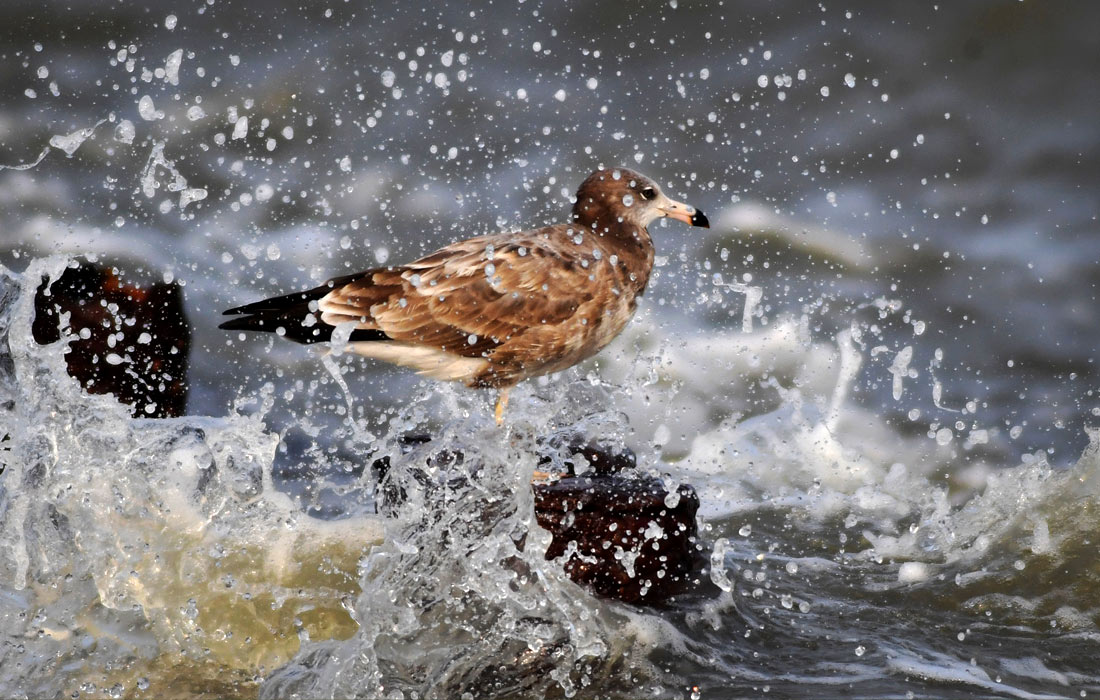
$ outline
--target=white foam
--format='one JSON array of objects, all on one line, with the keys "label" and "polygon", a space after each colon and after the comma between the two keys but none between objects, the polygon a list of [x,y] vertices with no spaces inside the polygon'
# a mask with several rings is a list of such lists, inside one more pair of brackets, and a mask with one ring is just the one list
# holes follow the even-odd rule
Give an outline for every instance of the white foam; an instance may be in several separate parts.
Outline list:
[{"label": "white foam", "polygon": [[979,688],[993,693],[1031,700],[1045,700],[1065,697],[1058,695],[1028,692],[993,680],[987,671],[977,666],[947,655],[929,651],[925,656],[919,656],[907,650],[892,647],[886,661],[889,669],[898,674],[945,683],[959,683]]},{"label": "white foam", "polygon": [[904,584],[923,582],[931,577],[931,571],[927,564],[920,562],[905,562],[899,566],[898,575],[898,582]]}]

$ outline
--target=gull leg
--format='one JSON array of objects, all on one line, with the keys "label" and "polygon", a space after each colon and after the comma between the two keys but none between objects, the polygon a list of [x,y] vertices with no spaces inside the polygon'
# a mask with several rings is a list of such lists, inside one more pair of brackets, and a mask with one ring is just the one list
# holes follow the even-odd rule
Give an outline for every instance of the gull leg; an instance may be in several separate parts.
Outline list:
[{"label": "gull leg", "polygon": [[498,426],[503,425],[503,419],[504,411],[508,403],[510,388],[507,388],[500,391],[496,404],[494,413],[496,422]]},{"label": "gull leg", "polygon": [[[494,414],[497,425],[501,426],[503,422],[504,411],[508,403],[509,397],[510,387],[500,391],[496,402]],[[533,474],[532,482],[542,482],[551,480],[555,475],[550,473],[536,470]]]}]

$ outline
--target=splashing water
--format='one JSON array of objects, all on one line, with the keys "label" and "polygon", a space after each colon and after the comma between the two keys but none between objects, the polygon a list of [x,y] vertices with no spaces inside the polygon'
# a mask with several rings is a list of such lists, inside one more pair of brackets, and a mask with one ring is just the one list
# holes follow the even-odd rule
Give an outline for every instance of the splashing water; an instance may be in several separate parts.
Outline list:
[{"label": "splashing water", "polygon": [[64,341],[39,348],[28,333],[37,279],[58,276],[66,261],[55,259],[33,263],[20,278],[0,270],[0,337],[5,347],[0,380],[3,409],[0,435],[5,437],[0,478],[0,553],[0,611],[8,639],[19,643],[4,647],[0,694],[55,695],[89,687],[110,688],[119,683],[127,694],[134,692],[138,679],[160,678],[159,688],[183,678],[194,688],[231,688],[290,658],[300,641],[287,631],[297,627],[314,636],[347,636],[353,625],[340,600],[357,592],[353,561],[382,534],[380,526],[368,519],[351,528],[302,517],[289,498],[271,487],[270,473],[278,437],[265,432],[259,416],[135,421],[112,397],[86,395],[65,372]]},{"label": "splashing water", "polygon": [[[109,396],[87,396],[64,372],[65,341],[38,347],[28,333],[38,279],[59,275],[65,259],[36,260],[22,275],[0,272],[0,437],[0,614],[6,633],[0,687],[3,694],[133,694],[185,687],[194,693],[313,697],[501,697],[613,695],[625,689],[674,698],[685,675],[707,688],[833,688],[840,678],[869,696],[905,676],[948,688],[1029,697],[1052,685],[1092,692],[1099,682],[1084,660],[1098,646],[1094,533],[1100,525],[1100,441],[1096,433],[1075,468],[1058,472],[1037,456],[1020,466],[988,474],[980,491],[951,481],[954,448],[926,439],[902,437],[875,413],[851,405],[847,394],[863,363],[858,324],[838,334],[835,345],[812,340],[797,319],[777,319],[761,330],[627,351],[647,335],[645,318],[621,342],[602,378],[576,381],[565,391],[519,388],[509,430],[496,429],[476,394],[446,388],[425,390],[401,410],[378,437],[357,427],[347,406],[348,438],[391,461],[378,490],[386,518],[349,507],[340,520],[310,518],[271,481],[280,441],[263,423],[275,399],[270,390],[226,418],[135,419]],[[704,530],[714,543],[705,579],[714,583],[661,611],[596,600],[543,558],[550,536],[535,526],[529,482],[538,458],[534,438],[563,428],[637,443],[642,471],[700,488]],[[704,430],[692,429],[691,395],[708,391],[725,417]],[[645,447],[651,429],[692,438]],[[943,641],[939,626],[968,617],[967,626]],[[836,639],[801,657],[790,672],[792,649]],[[774,395],[772,403],[748,402],[751,384]],[[429,429],[431,443],[408,446],[402,436]],[[766,651],[777,643],[790,646],[782,659]],[[591,411],[614,402],[622,412]],[[658,450],[683,458],[659,462]],[[328,370],[342,378],[337,356]]]},{"label": "splashing water", "polygon": [[[393,464],[385,483],[402,492],[404,502],[390,521],[366,515],[328,523],[307,517],[270,483],[278,436],[266,432],[261,419],[272,398],[252,416],[135,421],[111,396],[86,396],[64,371],[64,341],[40,348],[28,335],[36,280],[59,275],[67,261],[52,259],[33,263],[21,277],[3,271],[2,338],[8,350],[3,377],[5,443],[0,501],[3,525],[0,616],[13,622],[8,635],[21,643],[7,650],[0,690],[53,695],[78,689],[163,689],[182,682],[202,692],[239,692],[267,677],[262,694],[280,698],[290,693],[375,696],[391,689],[416,690],[423,697],[451,697],[451,690],[490,686],[500,691],[555,687],[569,694],[611,672],[609,664],[630,645],[630,635],[611,632],[616,618],[566,578],[559,565],[543,560],[550,534],[534,527],[529,480],[537,462],[533,442],[502,432],[452,394],[452,412],[471,416],[440,427],[430,446],[402,453],[399,437],[422,423],[424,412],[412,406],[382,442]],[[461,451],[463,458],[425,468],[428,456]]]}]

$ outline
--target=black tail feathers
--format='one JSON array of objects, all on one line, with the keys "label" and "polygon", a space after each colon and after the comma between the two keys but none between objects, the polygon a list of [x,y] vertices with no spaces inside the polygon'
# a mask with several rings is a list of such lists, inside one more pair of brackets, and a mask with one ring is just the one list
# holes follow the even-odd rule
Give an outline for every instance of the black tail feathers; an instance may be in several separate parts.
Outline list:
[{"label": "black tail feathers", "polygon": [[[219,325],[220,329],[229,330],[272,332],[277,333],[290,340],[305,344],[328,342],[331,338],[334,327],[320,320],[321,313],[311,303],[325,296],[335,287],[352,281],[362,275],[355,275],[337,279],[314,289],[271,298],[227,310],[224,315],[241,315]],[[351,333],[350,341],[387,340],[388,336],[383,331],[357,329]]]},{"label": "black tail feathers", "polygon": [[229,330],[275,332],[290,340],[307,344],[327,341],[331,339],[333,327],[320,321],[319,314],[310,312],[307,304],[302,304],[300,308],[296,308],[279,311],[262,311],[229,320],[219,325],[220,329]]}]

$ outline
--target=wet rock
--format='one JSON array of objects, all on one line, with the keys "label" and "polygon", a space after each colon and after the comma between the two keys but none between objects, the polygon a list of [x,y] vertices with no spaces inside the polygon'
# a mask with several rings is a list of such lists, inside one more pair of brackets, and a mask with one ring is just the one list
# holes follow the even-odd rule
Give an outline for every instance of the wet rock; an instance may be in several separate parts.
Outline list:
[{"label": "wet rock", "polygon": [[[553,475],[549,480],[532,483],[537,524],[553,536],[545,558],[559,559],[570,578],[601,596],[639,604],[661,604],[671,596],[698,585],[703,556],[696,523],[699,500],[692,486],[680,484],[672,494],[661,480],[637,474],[634,453],[606,441],[568,433],[541,441],[540,467]],[[424,490],[461,487],[461,478],[451,477],[447,484],[435,484],[428,470],[412,470],[409,484],[399,485],[389,478],[390,460],[386,455],[373,462],[371,469],[379,485],[376,497],[378,512],[393,517],[406,501],[408,487]],[[455,473],[450,467],[460,465],[474,475],[479,465],[467,462],[461,453],[442,450],[430,453],[425,461],[433,473]],[[405,435],[401,449],[406,453],[431,443],[430,435]],[[481,521],[493,521],[493,511],[502,503],[486,503]],[[517,548],[524,548],[526,533],[516,536]]]},{"label": "wet rock", "polygon": [[188,358],[190,331],[183,307],[182,288],[176,283],[157,283],[141,286],[123,281],[118,270],[89,263],[70,266],[57,280],[44,280],[35,297],[35,316],[31,333],[38,344],[54,343],[62,337],[61,313],[69,313],[66,335],[72,336],[66,357],[67,370],[89,393],[114,395],[118,400],[133,407],[135,417],[165,418],[183,415],[186,407]]},{"label": "wet rock", "polygon": [[547,559],[564,558],[563,567],[572,580],[589,587],[598,595],[635,603],[660,603],[696,584],[701,552],[695,517],[700,503],[692,486],[680,484],[671,495],[662,481],[651,477],[629,477],[614,474],[572,477],[534,485],[536,519],[539,525],[554,535],[546,554]]}]

